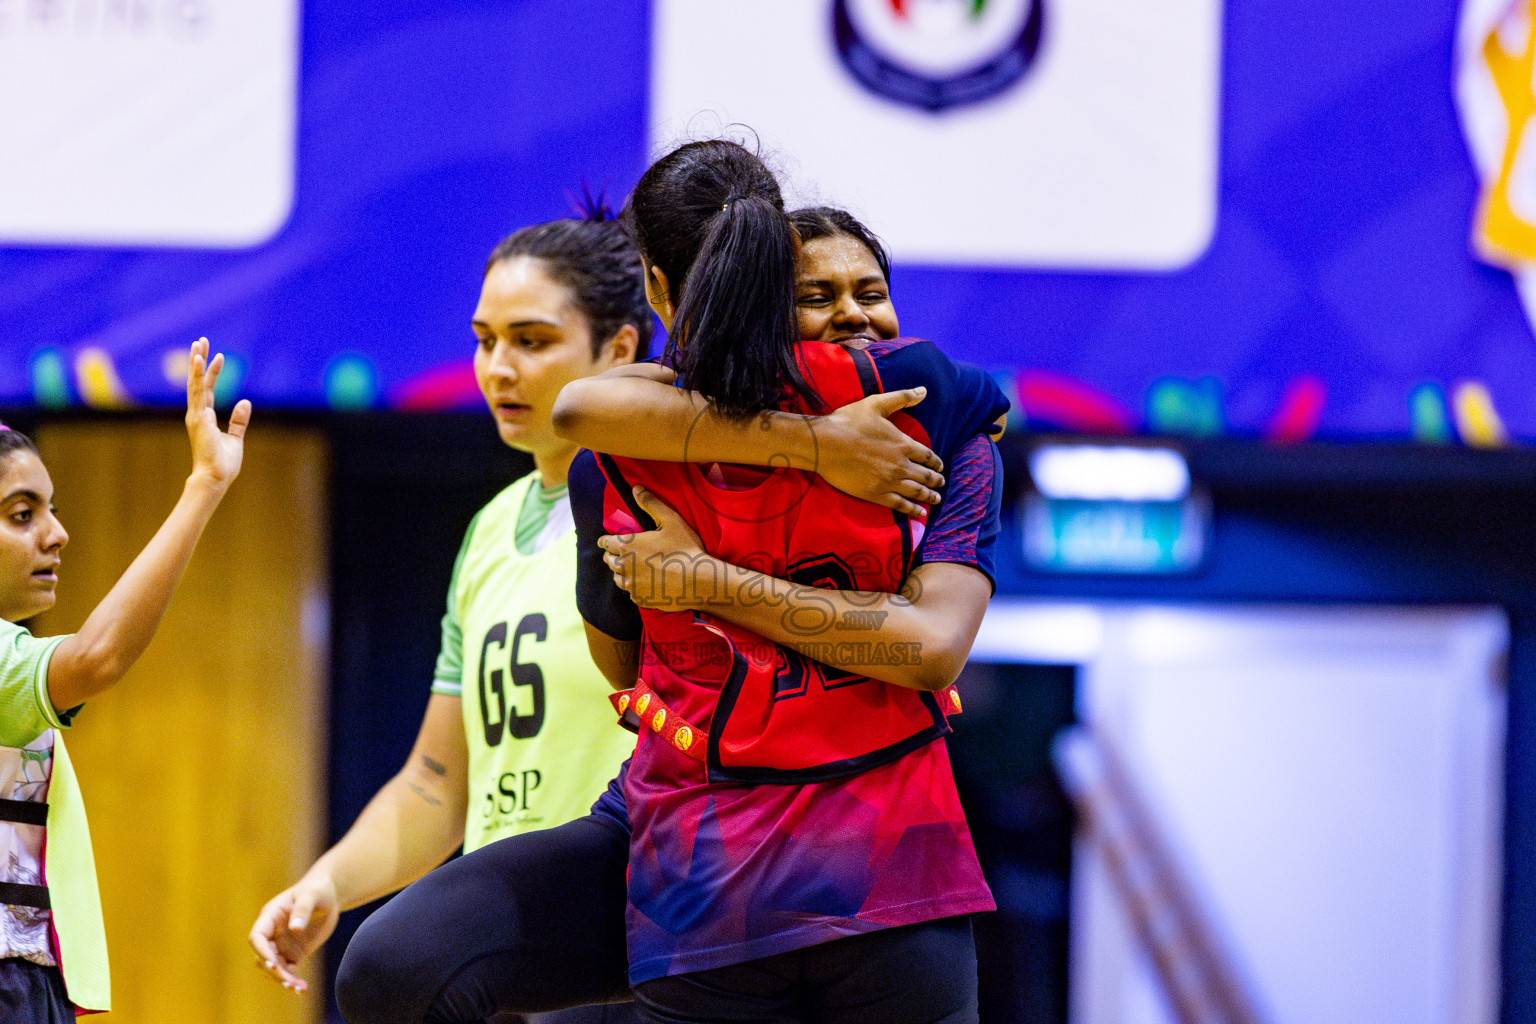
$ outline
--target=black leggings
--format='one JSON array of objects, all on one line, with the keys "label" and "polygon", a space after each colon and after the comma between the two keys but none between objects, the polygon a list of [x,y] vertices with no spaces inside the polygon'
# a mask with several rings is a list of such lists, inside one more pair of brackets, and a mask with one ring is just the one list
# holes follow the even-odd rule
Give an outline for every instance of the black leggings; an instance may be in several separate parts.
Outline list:
[{"label": "black leggings", "polygon": [[[338,969],[335,998],[348,1024],[443,1024],[480,1021],[507,1013],[527,1014],[595,1003],[612,1003],[633,998],[626,979],[624,919],[629,839],[627,832],[606,816],[590,815],[558,827],[504,839],[448,863],[414,883],[369,917],[350,942]],[[615,1019],[615,1014],[593,1011],[583,1017]]]},{"label": "black leggings", "polygon": [[970,917],[953,917],[858,935],[722,968],[660,978],[638,984],[634,990],[645,1020],[654,1024],[911,1024],[975,1024],[978,1019],[976,960]]},{"label": "black leggings", "polygon": [[[503,839],[431,872],[374,913],[358,930],[342,958],[336,981],[336,999],[348,1024],[458,1024],[639,998],[646,1019],[661,1024],[744,1021],[838,1024],[973,1024],[977,1020],[976,960],[969,918],[951,918],[868,933],[714,970],[655,979],[628,990],[624,921],[629,835],[608,816],[590,815],[562,826]],[[632,1018],[632,1007],[593,1008],[557,1016],[562,1024],[612,1024]]]},{"label": "black leggings", "polygon": [[44,967],[16,957],[0,958],[0,1021],[16,1024],[75,1024],[74,1006],[68,998],[58,967]]}]

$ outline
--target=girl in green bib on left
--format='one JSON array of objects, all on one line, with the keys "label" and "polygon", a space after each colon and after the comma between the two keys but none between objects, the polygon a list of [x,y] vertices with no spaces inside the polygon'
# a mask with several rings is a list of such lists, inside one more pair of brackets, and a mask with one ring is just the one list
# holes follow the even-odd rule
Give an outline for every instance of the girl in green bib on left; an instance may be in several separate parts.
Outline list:
[{"label": "girl in green bib on left", "polygon": [[36,638],[19,623],[53,606],[66,533],[52,505],[53,484],[33,442],[22,433],[0,425],[0,744],[0,913],[0,1020],[30,1024],[67,1024],[81,1012],[106,1011],[110,1002],[106,950],[89,837],[79,790],[60,734],[85,702],[118,682],[149,644],[205,525],[240,470],[251,404],[241,400],[231,415],[228,433],[219,430],[212,403],[223,356],[209,357],[205,338],[190,347],[186,422],[192,445],[193,470],[171,515],[74,635]]}]

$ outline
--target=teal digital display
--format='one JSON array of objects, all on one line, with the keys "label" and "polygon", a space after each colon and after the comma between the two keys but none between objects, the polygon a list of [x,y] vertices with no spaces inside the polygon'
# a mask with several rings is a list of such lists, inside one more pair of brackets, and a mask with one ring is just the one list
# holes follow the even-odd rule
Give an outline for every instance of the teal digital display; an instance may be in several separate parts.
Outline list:
[{"label": "teal digital display", "polygon": [[1042,571],[1068,573],[1181,574],[1195,570],[1203,562],[1208,543],[1210,512],[1209,498],[1198,490],[1177,501],[1092,500],[1049,498],[1033,490],[1023,497],[1021,511],[1024,557],[1029,567]]}]

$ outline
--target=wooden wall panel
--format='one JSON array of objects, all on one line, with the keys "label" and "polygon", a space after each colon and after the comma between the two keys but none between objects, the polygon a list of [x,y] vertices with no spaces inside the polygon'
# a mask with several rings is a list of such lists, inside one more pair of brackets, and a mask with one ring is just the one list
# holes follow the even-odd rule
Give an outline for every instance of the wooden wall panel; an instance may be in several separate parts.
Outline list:
[{"label": "wooden wall panel", "polygon": [[[112,962],[114,1008],[103,1024],[168,1024],[172,1022],[314,1022],[323,1016],[319,996],[295,997],[258,972],[244,936],[263,902],[298,877],[319,852],[324,838],[328,577],[324,439],[316,432],[266,426],[258,416],[247,443],[243,471],[209,525],[153,645],[118,687],[88,704],[68,737],[90,817]],[[58,606],[33,624],[40,635],[75,630],[160,524],[179,495],[190,466],[188,442],[180,424],[130,421],[59,424],[40,429],[38,440],[55,485],[57,506],[72,539],[63,554]]]}]

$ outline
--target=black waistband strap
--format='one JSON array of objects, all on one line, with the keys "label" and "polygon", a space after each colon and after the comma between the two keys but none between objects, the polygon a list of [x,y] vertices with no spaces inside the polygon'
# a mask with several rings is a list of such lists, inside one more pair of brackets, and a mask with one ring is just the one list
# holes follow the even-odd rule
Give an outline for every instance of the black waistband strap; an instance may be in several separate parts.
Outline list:
[{"label": "black waistband strap", "polygon": [[49,893],[46,886],[4,882],[0,882],[0,904],[32,907],[39,909],[51,909]]},{"label": "black waistband strap", "polygon": [[5,799],[0,799],[0,821],[42,826],[46,824],[47,805],[43,803]]}]

